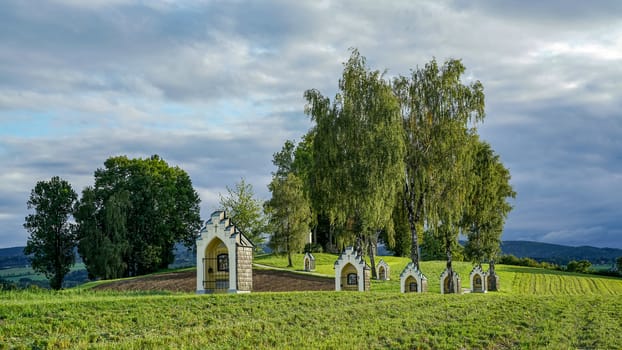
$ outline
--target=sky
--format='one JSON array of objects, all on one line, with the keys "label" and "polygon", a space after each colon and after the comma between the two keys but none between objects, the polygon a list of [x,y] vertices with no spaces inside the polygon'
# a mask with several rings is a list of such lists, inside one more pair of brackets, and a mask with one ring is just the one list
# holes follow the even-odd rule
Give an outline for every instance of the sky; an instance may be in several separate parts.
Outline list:
[{"label": "sky", "polygon": [[22,225],[29,212],[26,202],[36,183],[58,176],[68,181],[78,193],[93,183],[93,174],[110,156],[146,157],[155,154],[188,172],[201,199],[201,214],[204,219],[218,207],[219,196],[243,178],[254,187],[257,199],[268,200],[273,156],[288,138],[298,141],[313,125],[304,112],[304,90],[317,89],[332,99],[350,48],[357,48],[372,69],[386,71],[385,77],[405,75],[432,60],[461,59],[466,68],[463,82],[482,81],[486,98],[486,118],[479,126],[480,137],[491,144],[513,176],[511,182],[517,193],[503,233],[503,240],[528,240],[561,244],[622,248],[622,1],[553,0],[549,1],[285,1],[56,0],[33,2],[5,0],[0,3],[0,248],[25,245],[29,235]]}]

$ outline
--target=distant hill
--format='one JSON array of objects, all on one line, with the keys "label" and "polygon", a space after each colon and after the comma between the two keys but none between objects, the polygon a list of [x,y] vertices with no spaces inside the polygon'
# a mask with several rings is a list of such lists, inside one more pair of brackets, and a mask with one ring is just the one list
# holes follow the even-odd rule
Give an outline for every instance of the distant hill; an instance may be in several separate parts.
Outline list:
[{"label": "distant hill", "polygon": [[[0,248],[0,269],[24,267],[30,266],[30,262],[27,256],[23,252],[25,247]],[[186,248],[179,244],[175,248],[175,261],[170,267],[172,268],[194,266],[196,261],[195,255],[193,251]],[[76,252],[76,263],[82,263],[82,259]]]},{"label": "distant hill", "polygon": [[26,247],[13,247],[9,248],[4,248],[0,249],[0,269],[10,268],[17,267],[24,267],[29,265],[28,258],[24,255],[23,250]]},{"label": "distant hill", "polygon": [[528,241],[503,241],[501,248],[503,254],[510,255],[510,254],[520,258],[527,257],[540,261],[545,261],[565,265],[572,260],[587,260],[594,264],[605,265],[609,265],[613,264],[616,258],[622,256],[622,249],[608,248],[600,248],[588,246],[582,246],[576,247],[553,244]]}]

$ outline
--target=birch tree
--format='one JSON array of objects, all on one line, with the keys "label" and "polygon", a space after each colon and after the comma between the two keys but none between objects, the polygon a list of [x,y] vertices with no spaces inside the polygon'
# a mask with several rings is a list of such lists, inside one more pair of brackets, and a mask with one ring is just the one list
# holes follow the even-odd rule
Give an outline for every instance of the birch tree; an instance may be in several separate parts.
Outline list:
[{"label": "birch tree", "polygon": [[489,144],[476,138],[474,142],[473,165],[471,175],[470,191],[464,213],[462,225],[468,240],[465,246],[465,253],[468,258],[478,264],[485,260],[489,262],[489,271],[494,274],[494,261],[500,251],[501,236],[506,218],[512,208],[508,200],[517,196],[510,183],[510,172],[502,163],[499,156],[494,151]]},{"label": "birch tree", "polygon": [[399,103],[380,71],[372,71],[367,67],[365,58],[356,50],[352,50],[350,58],[344,65],[343,73],[338,85],[339,90],[332,102],[317,90],[307,90],[304,95],[307,101],[305,111],[314,123],[313,159],[314,171],[315,206],[328,215],[332,222],[345,226],[349,219],[355,221],[360,241],[367,241],[372,265],[374,265],[375,238],[380,227],[393,232],[393,223],[391,216],[397,193],[401,191],[404,168],[404,139],[400,116]]},{"label": "birch tree", "polygon": [[269,187],[273,197],[266,204],[270,213],[270,225],[274,230],[271,240],[271,245],[275,250],[283,249],[287,253],[288,259],[288,266],[292,268],[292,252],[300,252],[303,248],[309,233],[311,218],[311,211],[308,199],[304,193],[303,181],[293,173],[289,173],[284,177],[274,177]]},{"label": "birch tree", "polygon": [[419,267],[419,236],[426,226],[436,232],[444,232],[441,238],[445,240],[447,251],[447,267],[452,275],[451,258],[451,244],[446,244],[458,235],[457,224],[461,214],[460,206],[464,202],[466,194],[463,188],[465,181],[464,175],[468,165],[469,145],[469,136],[473,131],[468,128],[470,123],[484,119],[484,97],[482,85],[478,80],[467,85],[462,83],[461,77],[465,70],[460,60],[450,59],[440,67],[434,59],[422,68],[414,70],[409,77],[400,76],[393,81],[394,92],[399,100],[403,124],[406,147],[404,181],[405,198],[412,243],[411,250],[411,259],[415,265]]}]

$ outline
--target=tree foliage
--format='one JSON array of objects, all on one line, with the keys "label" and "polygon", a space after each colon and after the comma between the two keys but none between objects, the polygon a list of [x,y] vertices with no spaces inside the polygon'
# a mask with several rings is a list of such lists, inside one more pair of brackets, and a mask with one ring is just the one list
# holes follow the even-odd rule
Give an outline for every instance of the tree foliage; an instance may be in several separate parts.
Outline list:
[{"label": "tree foliage", "polygon": [[482,141],[475,137],[473,141],[474,152],[468,196],[461,224],[468,239],[465,248],[465,254],[467,258],[476,263],[480,263],[485,260],[493,262],[500,252],[501,237],[505,220],[512,207],[508,202],[508,198],[514,198],[516,194],[510,183],[510,172],[503,164],[498,156],[488,143]]},{"label": "tree foliage", "polygon": [[67,181],[56,176],[47,181],[39,181],[32,191],[27,203],[28,209],[34,209],[35,213],[28,215],[25,219],[24,227],[30,234],[24,251],[25,255],[32,255],[31,260],[32,269],[43,274],[50,280],[51,289],[60,289],[64,278],[68,273],[75,260],[75,254],[74,249],[76,245],[75,227],[69,221],[73,211],[74,204],[77,200],[77,194]]},{"label": "tree foliage", "polygon": [[404,199],[404,193],[400,193],[396,199],[396,203],[393,208],[392,219],[393,220],[394,234],[391,236],[387,234],[386,230],[382,230],[380,238],[385,244],[387,248],[393,252],[395,256],[405,257],[410,256],[411,248],[411,233],[409,227],[407,211]]},{"label": "tree foliage", "polygon": [[296,150],[296,146],[293,140],[286,140],[281,150],[273,155],[273,164],[277,167],[276,171],[272,173],[273,178],[284,179],[291,173],[295,173],[294,168]]},{"label": "tree foliage", "polygon": [[[446,247],[443,239],[438,238],[443,236],[430,230],[425,230],[422,235],[422,240],[420,244],[421,250],[421,255],[420,257],[422,261],[441,260],[445,260],[447,257]],[[464,256],[464,248],[457,240],[451,241],[452,261],[462,261]]]},{"label": "tree foliage", "polygon": [[373,247],[378,230],[384,228],[391,236],[394,232],[391,217],[397,194],[401,189],[404,169],[403,158],[405,150],[400,121],[399,105],[388,82],[384,80],[380,71],[371,71],[366,65],[365,58],[353,49],[350,58],[344,65],[343,75],[338,84],[339,91],[332,102],[316,90],[306,90],[305,95],[307,102],[305,110],[315,124],[313,144],[313,196],[314,206],[319,212],[327,214],[330,220],[338,225],[354,227],[359,238],[371,244],[370,252],[374,251]]},{"label": "tree foliage", "polygon": [[112,278],[145,274],[167,267],[174,259],[173,251],[175,243],[182,242],[187,246],[194,244],[195,235],[201,224],[199,209],[200,200],[187,173],[178,167],[170,167],[160,156],[155,155],[144,159],[130,159],[125,156],[111,157],[105,161],[104,168],[95,170],[95,186],[85,188],[75,214],[79,229],[79,250],[91,277]]},{"label": "tree foliage", "polygon": [[573,260],[567,264],[566,269],[567,271],[572,272],[584,273],[588,273],[590,269],[592,264],[587,260],[581,260],[577,261]]},{"label": "tree foliage", "polygon": [[311,222],[311,211],[308,199],[305,194],[303,188],[303,181],[293,173],[289,173],[285,178],[275,176],[269,186],[272,197],[266,204],[270,213],[270,223],[274,231],[270,243],[272,248],[278,251],[283,250],[288,254],[288,266],[293,266],[291,256],[292,252],[300,252],[304,248],[309,232],[309,226]]},{"label": "tree foliage", "polygon": [[255,194],[252,185],[246,182],[244,178],[241,178],[240,182],[236,183],[234,188],[226,187],[227,195],[219,194],[221,208],[227,212],[232,221],[238,229],[246,235],[255,245],[256,249],[261,249],[261,244],[265,239],[261,236],[266,230],[266,221],[262,211],[262,207],[263,203],[255,198]]},{"label": "tree foliage", "polygon": [[484,100],[483,87],[479,81],[466,85],[460,81],[465,69],[460,60],[450,59],[440,67],[434,59],[421,69],[414,70],[410,77],[398,77],[393,82],[393,89],[400,103],[407,152],[404,159],[405,167],[405,198],[411,235],[411,259],[418,267],[419,257],[419,235],[426,226],[438,234],[438,238],[443,240],[447,251],[448,267],[451,271],[451,251],[452,241],[457,239],[461,209],[466,197],[465,187],[469,156],[469,138],[472,131],[468,126],[470,122],[482,120],[484,116]]}]

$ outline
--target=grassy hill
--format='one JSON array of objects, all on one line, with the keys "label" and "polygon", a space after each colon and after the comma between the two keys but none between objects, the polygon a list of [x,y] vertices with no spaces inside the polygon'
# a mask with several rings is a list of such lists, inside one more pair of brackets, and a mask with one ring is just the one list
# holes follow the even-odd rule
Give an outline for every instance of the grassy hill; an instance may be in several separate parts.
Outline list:
[{"label": "grassy hill", "polygon": [[23,252],[24,247],[14,247],[10,248],[0,248],[0,270],[2,269],[18,267],[24,267],[29,265],[29,261]]},{"label": "grassy hill", "polygon": [[[622,295],[622,278],[590,275],[543,269],[514,266],[496,265],[496,271],[500,277],[501,293],[523,295]],[[383,258],[391,268],[389,281],[372,281],[372,291],[387,292],[400,292],[399,276],[410,259],[400,257],[384,256],[379,258]],[[428,293],[440,293],[440,275],[444,271],[446,263],[442,261],[425,261],[420,263],[422,271],[428,280]],[[337,256],[330,254],[314,254],[316,261],[316,273],[329,276],[334,276],[334,263]],[[470,288],[469,274],[473,267],[472,263],[462,262],[453,262],[453,268],[460,275],[462,288]],[[287,258],[283,256],[266,255],[255,258],[254,262],[281,268],[287,268]],[[303,271],[303,255],[293,255],[293,271]]]},{"label": "grassy hill", "polygon": [[[372,281],[372,292],[316,292],[254,293],[238,295],[196,295],[192,293],[97,292],[84,288],[56,292],[44,290],[0,292],[0,348],[101,348],[144,349],[166,348],[249,349],[263,348],[336,349],[406,349],[419,348],[423,349],[606,348],[622,348],[622,319],[618,316],[622,310],[622,279],[511,266],[498,266],[502,292],[484,294],[440,295],[438,281],[444,262],[423,262],[422,269],[428,278],[430,292],[423,294],[400,294],[398,277],[407,259],[383,257],[392,268],[390,281]],[[327,254],[316,254],[318,273],[330,275],[336,256]],[[285,264],[281,257],[265,256],[255,260],[259,263],[281,267]],[[469,264],[459,262],[455,267],[462,277],[463,287],[468,287]],[[302,266],[302,255],[295,256],[295,266]]]}]

